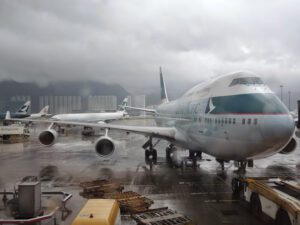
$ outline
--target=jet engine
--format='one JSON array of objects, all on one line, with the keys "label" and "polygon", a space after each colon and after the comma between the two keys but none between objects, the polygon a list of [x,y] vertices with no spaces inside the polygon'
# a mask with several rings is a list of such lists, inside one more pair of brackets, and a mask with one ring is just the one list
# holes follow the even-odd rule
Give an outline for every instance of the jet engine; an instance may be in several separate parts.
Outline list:
[{"label": "jet engine", "polygon": [[48,129],[43,131],[42,131],[39,136],[38,138],[41,144],[48,146],[50,146],[54,144],[58,136],[58,133],[53,129]]},{"label": "jet engine", "polygon": [[104,137],[100,137],[96,142],[95,146],[95,150],[98,155],[102,157],[106,157],[111,156],[114,152],[115,148],[115,144],[113,140],[109,137],[105,136]]},{"label": "jet engine", "polygon": [[284,147],[285,148],[278,153],[283,154],[288,154],[292,152],[296,149],[297,143],[295,139],[293,137],[288,144]]}]

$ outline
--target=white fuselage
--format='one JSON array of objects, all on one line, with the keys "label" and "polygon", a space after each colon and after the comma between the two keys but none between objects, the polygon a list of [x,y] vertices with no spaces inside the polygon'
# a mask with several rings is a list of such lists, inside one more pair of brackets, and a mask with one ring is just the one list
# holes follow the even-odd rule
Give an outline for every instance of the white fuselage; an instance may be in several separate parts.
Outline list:
[{"label": "white fuselage", "polygon": [[168,126],[175,127],[179,133],[174,141],[174,143],[191,150],[204,152],[222,160],[242,160],[266,157],[274,154],[282,150],[288,143],[291,139],[295,129],[294,122],[287,109],[269,88],[258,80],[250,80],[248,85],[246,80],[253,77],[258,78],[256,74],[241,72],[225,76],[205,84],[200,84],[189,91],[183,96],[175,101],[170,102],[160,105],[157,110],[156,121],[158,126]]},{"label": "white fuselage", "polygon": [[64,121],[83,122],[93,122],[104,121],[115,120],[123,118],[127,116],[127,113],[124,111],[119,111],[115,112],[111,112],[95,113],[78,113],[62,114],[58,114],[52,117],[51,119],[60,121]]}]

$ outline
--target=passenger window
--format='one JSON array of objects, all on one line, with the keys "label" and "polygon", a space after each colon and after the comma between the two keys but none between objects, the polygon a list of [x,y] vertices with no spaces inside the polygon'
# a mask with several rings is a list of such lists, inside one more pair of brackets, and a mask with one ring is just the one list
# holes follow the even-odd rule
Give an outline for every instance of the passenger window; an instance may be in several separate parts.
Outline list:
[{"label": "passenger window", "polygon": [[256,126],[258,121],[256,117],[254,120],[254,123]]},{"label": "passenger window", "polygon": [[233,124],[237,123],[236,122],[236,119],[234,117],[233,119]]},{"label": "passenger window", "polygon": [[225,124],[227,124],[227,118],[225,118]]},{"label": "passenger window", "polygon": [[224,124],[224,120],[223,117],[221,121],[222,125]]},{"label": "passenger window", "polygon": [[229,118],[229,124],[231,124],[231,118]]},{"label": "passenger window", "polygon": [[245,124],[245,119],[242,119],[242,124]]},{"label": "passenger window", "polygon": [[248,124],[251,124],[251,119],[248,119]]}]

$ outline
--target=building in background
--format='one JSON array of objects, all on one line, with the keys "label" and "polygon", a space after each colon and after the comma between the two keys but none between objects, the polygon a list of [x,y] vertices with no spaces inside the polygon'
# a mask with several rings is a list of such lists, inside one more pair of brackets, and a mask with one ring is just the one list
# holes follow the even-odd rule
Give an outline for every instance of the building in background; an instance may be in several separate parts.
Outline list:
[{"label": "building in background", "polygon": [[39,107],[40,109],[47,105],[49,105],[49,113],[54,114],[68,113],[81,112],[82,110],[82,97],[80,96],[39,96]]},{"label": "building in background", "polygon": [[[0,110],[4,111],[9,110],[13,112],[20,108],[20,106],[26,102],[26,101],[31,100],[33,105],[35,105],[35,109],[30,108],[29,113],[34,112],[36,113],[45,106],[49,104],[49,113],[54,115],[57,114],[69,113],[88,112],[93,112],[116,111],[121,103],[122,102],[118,102],[117,96],[89,96],[85,97],[81,96],[59,96],[46,95],[42,96],[36,96],[34,99],[30,96],[11,96],[8,98],[0,98]],[[146,108],[146,95],[133,95],[128,97],[128,105],[133,107]],[[136,111],[131,113],[135,115],[144,115],[144,111]]]},{"label": "building in background", "polygon": [[[128,96],[128,105],[134,107],[142,108],[146,108],[146,96],[144,95],[135,95],[131,96]],[[136,111],[132,113],[135,115],[145,115],[145,112],[143,111]],[[129,100],[130,98],[130,102]]]},{"label": "building in background", "polygon": [[88,99],[88,111],[93,112],[97,112],[112,111],[116,111],[117,109],[117,97],[115,96],[89,96]]}]

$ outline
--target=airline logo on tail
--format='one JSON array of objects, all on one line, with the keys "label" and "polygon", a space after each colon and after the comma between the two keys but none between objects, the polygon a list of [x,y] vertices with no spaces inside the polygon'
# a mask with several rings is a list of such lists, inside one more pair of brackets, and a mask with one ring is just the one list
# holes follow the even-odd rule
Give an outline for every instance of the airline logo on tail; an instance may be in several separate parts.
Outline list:
[{"label": "airline logo on tail", "polygon": [[124,99],[121,105],[119,106],[121,110],[125,110],[126,107],[128,103],[128,98],[127,97],[125,98]]},{"label": "airline logo on tail", "polygon": [[49,105],[46,106],[41,110],[39,114],[43,115],[47,115],[49,110]]},{"label": "airline logo on tail", "polygon": [[22,114],[27,114],[29,108],[31,104],[31,101],[27,101],[22,107],[21,105],[21,108],[16,112]]}]

